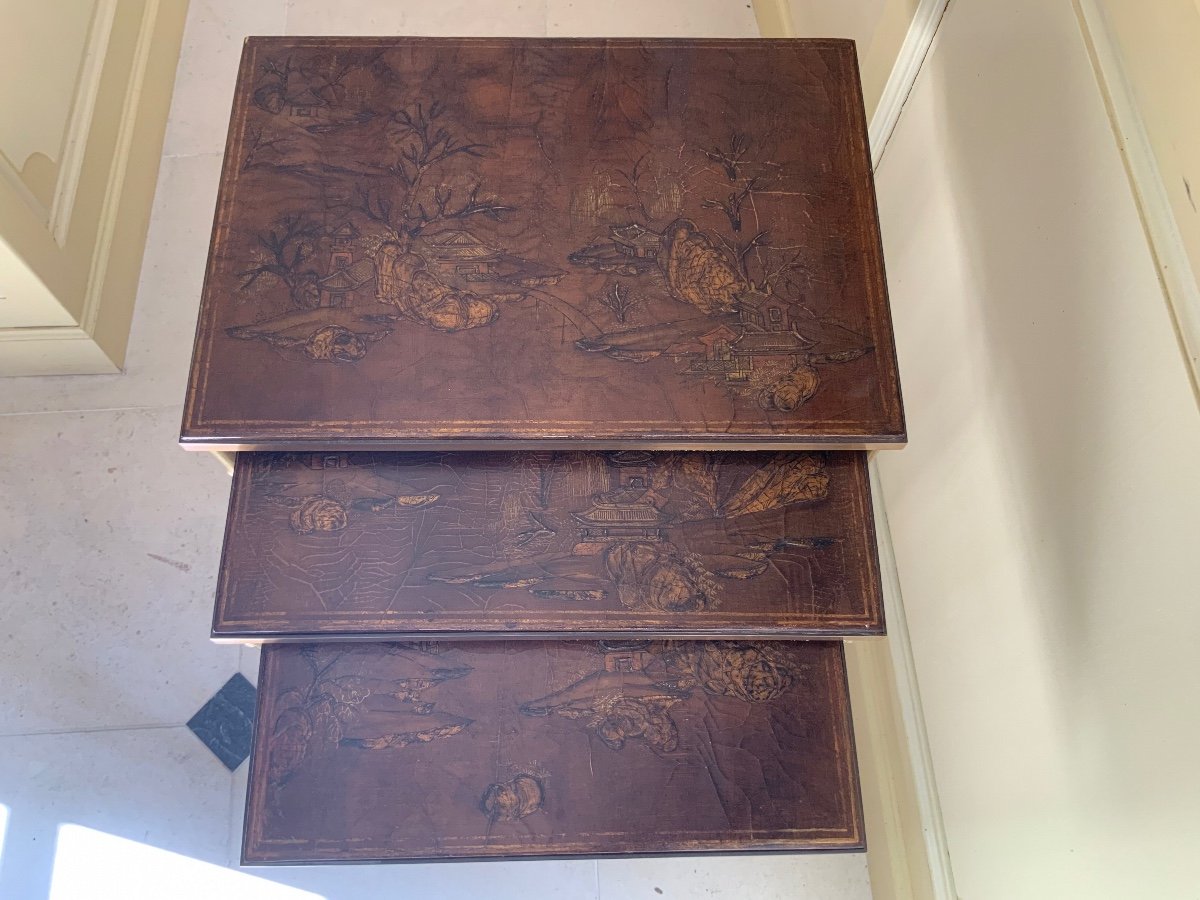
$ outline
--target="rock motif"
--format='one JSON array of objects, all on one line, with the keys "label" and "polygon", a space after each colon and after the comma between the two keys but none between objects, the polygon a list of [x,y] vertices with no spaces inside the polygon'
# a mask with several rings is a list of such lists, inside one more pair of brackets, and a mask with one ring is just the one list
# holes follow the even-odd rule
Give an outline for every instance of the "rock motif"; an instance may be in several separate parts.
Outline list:
[{"label": "rock motif", "polygon": [[439,331],[452,332],[489,325],[496,318],[497,308],[495,304],[469,291],[453,289],[427,270],[425,260],[416,254],[405,252],[401,246],[391,242],[381,245],[376,254],[378,300],[396,307],[405,317]]},{"label": "rock motif", "polygon": [[289,521],[292,528],[297,534],[310,534],[316,532],[330,532],[339,531],[345,528],[349,520],[348,512],[344,506],[333,498],[318,495],[303,498],[289,516]]},{"label": "rock motif", "polygon": [[693,305],[708,315],[733,312],[740,295],[749,289],[749,285],[729,261],[727,256],[715,248],[710,239],[689,220],[681,219],[669,225],[663,237],[664,253],[658,258],[672,295],[679,300]]},{"label": "rock motif", "polygon": [[483,812],[492,820],[508,822],[517,821],[542,809],[545,795],[544,785],[538,777],[527,773],[522,773],[507,781],[489,785],[483,795],[480,805]]},{"label": "rock motif", "polygon": [[762,644],[722,643],[694,644],[693,669],[699,685],[710,694],[733,697],[750,702],[765,702],[778,698],[794,684],[794,675],[788,667]]},{"label": "rock motif", "polygon": [[695,555],[682,552],[671,543],[654,543],[620,542],[609,547],[605,553],[605,569],[617,589],[617,596],[626,608],[679,612],[709,609],[717,605],[717,590],[710,574]]}]

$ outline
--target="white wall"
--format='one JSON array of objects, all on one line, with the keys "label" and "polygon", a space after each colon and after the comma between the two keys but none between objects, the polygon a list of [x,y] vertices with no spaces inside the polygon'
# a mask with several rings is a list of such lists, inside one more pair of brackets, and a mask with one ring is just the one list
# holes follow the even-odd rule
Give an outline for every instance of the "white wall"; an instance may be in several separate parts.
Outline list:
[{"label": "white wall", "polygon": [[1196,898],[1194,854],[1200,843],[1200,714],[1200,426],[1187,373],[1072,7],[1068,0],[955,0],[876,176],[910,433],[908,449],[879,455],[880,467],[958,892],[962,898]]}]

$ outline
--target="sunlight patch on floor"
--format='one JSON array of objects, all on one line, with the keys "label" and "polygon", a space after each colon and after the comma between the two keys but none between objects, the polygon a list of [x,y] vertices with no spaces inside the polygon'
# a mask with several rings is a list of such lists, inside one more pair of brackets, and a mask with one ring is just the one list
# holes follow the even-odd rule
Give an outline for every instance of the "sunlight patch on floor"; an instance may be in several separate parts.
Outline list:
[{"label": "sunlight patch on floor", "polygon": [[49,900],[75,900],[82,897],[158,898],[168,896],[178,900],[209,900],[219,897],[229,900],[250,896],[258,900],[325,900],[321,895],[287,886],[79,825],[67,823],[59,826]]}]

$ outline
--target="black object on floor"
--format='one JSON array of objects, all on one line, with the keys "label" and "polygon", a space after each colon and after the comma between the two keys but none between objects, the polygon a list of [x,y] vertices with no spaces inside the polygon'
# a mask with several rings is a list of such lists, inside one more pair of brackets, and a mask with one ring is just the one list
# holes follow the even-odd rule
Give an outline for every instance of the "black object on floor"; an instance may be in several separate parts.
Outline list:
[{"label": "black object on floor", "polygon": [[188,727],[221,761],[232,772],[250,755],[256,702],[256,689],[241,673],[236,673],[187,723]]}]

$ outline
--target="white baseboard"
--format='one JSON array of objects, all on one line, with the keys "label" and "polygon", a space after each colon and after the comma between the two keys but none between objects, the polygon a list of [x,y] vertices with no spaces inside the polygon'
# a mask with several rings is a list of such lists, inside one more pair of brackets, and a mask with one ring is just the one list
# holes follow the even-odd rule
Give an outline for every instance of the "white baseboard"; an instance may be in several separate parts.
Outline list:
[{"label": "white baseboard", "polygon": [[759,28],[760,37],[769,38],[786,38],[795,37],[795,32],[788,5],[787,0],[753,0],[753,12]]},{"label": "white baseboard", "polygon": [[939,26],[949,5],[949,0],[920,0],[894,66],[869,125],[869,137],[873,166],[878,166],[922,66],[930,51]]},{"label": "white baseboard", "polygon": [[885,844],[886,859],[875,859],[871,864],[873,884],[887,880],[896,900],[956,900],[957,896],[938,795],[898,570],[876,460],[870,459],[869,470],[888,636],[880,642],[859,641],[850,658],[863,664],[875,690],[870,699],[854,697],[856,720],[878,736],[871,745],[860,749],[860,766],[874,770],[871,776],[878,783],[879,803],[885,814],[878,830]]},{"label": "white baseboard", "polygon": [[19,376],[115,374],[121,369],[104,351],[89,332],[76,326],[0,329],[0,377]]},{"label": "white baseboard", "polygon": [[1106,16],[1095,0],[1074,0],[1075,9],[1096,76],[1103,94],[1115,137],[1118,143],[1180,344],[1186,360],[1194,391],[1200,403],[1200,289],[1177,224],[1143,118]]},{"label": "white baseboard", "polygon": [[[922,66],[930,51],[939,26],[951,0],[920,0],[878,104],[869,122],[869,139],[874,167],[878,165]],[[753,0],[753,8],[761,36],[773,38],[796,37],[787,0]]]}]

